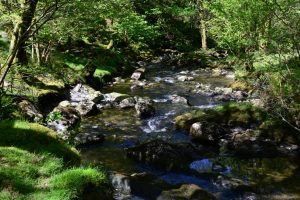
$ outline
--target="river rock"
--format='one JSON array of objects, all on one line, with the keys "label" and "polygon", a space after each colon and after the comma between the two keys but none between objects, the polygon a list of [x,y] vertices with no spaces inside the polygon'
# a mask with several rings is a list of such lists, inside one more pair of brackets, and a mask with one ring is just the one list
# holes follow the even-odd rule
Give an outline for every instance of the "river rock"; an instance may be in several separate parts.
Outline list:
[{"label": "river rock", "polygon": [[76,136],[74,140],[74,143],[77,145],[88,145],[99,144],[103,142],[104,140],[104,136],[102,134],[88,133],[81,133],[77,135]]},{"label": "river rock", "polygon": [[31,121],[38,122],[42,121],[43,120],[43,116],[39,110],[35,107],[35,105],[30,102],[26,100],[22,100],[19,104],[18,102],[18,106],[23,116],[27,119]]},{"label": "river rock", "polygon": [[76,105],[75,109],[79,112],[81,116],[90,116],[98,114],[98,110],[97,106],[94,102],[90,101],[83,101],[81,102],[80,102]]},{"label": "river rock", "polygon": [[226,134],[226,132],[222,127],[215,123],[211,122],[197,122],[193,124],[192,125],[190,129],[190,134],[192,138],[193,141],[204,142],[210,142],[214,143],[218,142],[221,138],[222,136]]},{"label": "river rock", "polygon": [[136,71],[132,74],[131,79],[135,80],[139,80],[144,78],[146,69],[144,68],[140,68],[136,70],[134,70]]},{"label": "river rock", "polygon": [[129,148],[127,150],[127,155],[128,157],[140,162],[152,165],[159,168],[168,169],[166,170],[175,169],[187,169],[190,162],[198,159],[205,154],[207,155],[208,151],[200,148],[196,147],[189,143],[180,143],[174,144],[170,143],[160,140],[156,140],[141,144],[135,147]]},{"label": "river rock", "polygon": [[162,190],[151,183],[156,182],[157,182],[157,178],[153,175],[143,172],[144,173],[124,174],[116,173],[112,173],[110,176],[112,183],[113,186],[117,192],[118,199],[127,199],[128,197],[132,197],[132,195],[141,197],[147,199],[156,199],[156,197],[160,195],[161,191]]},{"label": "river rock", "polygon": [[159,200],[178,200],[176,199],[185,200],[217,200],[217,198],[213,195],[207,191],[198,186],[194,184],[185,184],[180,187],[181,188],[169,190],[167,191],[163,191],[161,195],[156,199]]},{"label": "river rock", "polygon": [[100,103],[103,98],[104,98],[101,92],[97,91],[90,87],[91,86],[81,84],[77,84],[70,92],[70,98],[71,102],[78,102],[87,101],[91,101],[95,103]]},{"label": "river rock", "polygon": [[131,91],[136,91],[140,90],[144,88],[142,85],[134,84],[130,87]]},{"label": "river rock", "polygon": [[137,102],[135,106],[136,111],[139,117],[144,118],[150,117],[154,115],[155,113],[154,102],[149,98],[147,98],[135,97],[136,102]]},{"label": "river rock", "polygon": [[57,113],[58,116],[57,119],[52,119],[52,121],[50,116],[49,120],[50,119],[47,123],[47,126],[51,129],[57,132],[60,137],[64,140],[68,140],[70,136],[68,132],[70,130],[73,128],[80,122],[81,118],[79,113],[72,105],[71,107],[71,103],[67,101],[63,101],[55,108],[54,109],[48,116],[54,115]]},{"label": "river rock", "polygon": [[170,98],[171,102],[174,103],[181,103],[189,105],[189,104],[188,100],[184,97],[177,95],[171,95]]},{"label": "river rock", "polygon": [[119,107],[123,109],[128,108],[134,107],[136,103],[136,101],[133,97],[129,97],[129,98],[124,99],[120,102]]},{"label": "river rock", "polygon": [[108,103],[118,104],[123,100],[131,96],[128,96],[130,95],[124,94],[113,92],[112,93],[104,94],[104,98],[103,102]]}]

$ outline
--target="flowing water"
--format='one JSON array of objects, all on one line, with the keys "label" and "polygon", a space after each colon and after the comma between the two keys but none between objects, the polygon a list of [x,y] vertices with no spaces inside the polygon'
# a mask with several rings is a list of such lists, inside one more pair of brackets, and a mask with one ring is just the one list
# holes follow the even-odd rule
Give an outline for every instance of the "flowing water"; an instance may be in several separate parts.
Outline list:
[{"label": "flowing water", "polygon": [[[116,190],[115,199],[155,199],[156,194],[152,188],[158,189],[158,191],[178,187],[183,184],[196,184],[210,192],[220,199],[300,199],[300,174],[297,161],[287,158],[277,158],[243,159],[221,155],[194,161],[188,165],[192,172],[178,171],[168,171],[158,170],[150,166],[135,162],[126,157],[125,149],[143,141],[154,139],[162,139],[173,143],[190,141],[189,137],[184,133],[174,129],[174,117],[191,110],[199,108],[210,108],[220,103],[209,97],[191,92],[195,87],[197,83],[209,84],[213,86],[225,86],[233,80],[231,76],[214,76],[210,70],[185,69],[175,70],[158,65],[148,67],[146,75],[148,86],[141,90],[131,91],[130,86],[133,84],[129,81],[104,88],[104,93],[115,92],[129,94],[133,96],[146,96],[151,98],[155,101],[156,115],[148,119],[139,119],[134,109],[123,110],[116,108],[104,109],[99,115],[84,119],[81,128],[81,132],[100,132],[106,136],[103,144],[85,147],[80,150],[85,164],[103,165],[112,173],[127,175],[144,172],[154,177],[145,181],[141,180],[140,184],[145,184],[149,191],[134,191],[122,176],[114,176],[112,181],[120,190]],[[170,99],[171,95],[179,95],[189,100],[190,105],[183,103],[172,103]],[[185,75],[194,77],[194,81],[181,82],[176,79],[176,75]]]}]

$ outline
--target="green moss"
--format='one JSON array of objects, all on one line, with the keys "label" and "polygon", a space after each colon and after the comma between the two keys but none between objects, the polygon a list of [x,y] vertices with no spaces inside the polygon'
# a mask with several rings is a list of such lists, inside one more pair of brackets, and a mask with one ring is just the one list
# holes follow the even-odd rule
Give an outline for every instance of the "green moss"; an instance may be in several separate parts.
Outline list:
[{"label": "green moss", "polygon": [[175,120],[175,125],[177,129],[182,129],[186,131],[189,131],[191,125],[196,122],[198,121],[205,116],[206,116],[206,113],[202,111],[198,110],[195,110],[190,113],[186,113],[182,115],[176,117]]},{"label": "green moss", "polygon": [[50,187],[54,189],[59,189],[69,191],[73,191],[75,195],[81,194],[85,191],[83,190],[89,189],[86,187],[93,187],[100,188],[104,185],[108,185],[108,179],[105,173],[104,173],[92,168],[80,169],[75,169],[77,168],[73,169],[67,170],[63,172],[52,177],[49,182]]},{"label": "green moss", "polygon": [[266,118],[266,113],[262,109],[255,107],[248,103],[229,103],[227,104],[221,105],[214,108],[203,111],[199,110],[196,110],[189,113],[186,113],[175,118],[175,122],[176,128],[186,130],[184,131],[189,131],[191,125],[196,122],[201,122],[206,121],[221,124],[226,124],[230,126],[248,126],[252,123],[262,123]]},{"label": "green moss", "polygon": [[38,154],[12,147],[0,147],[0,199],[12,199],[33,200],[31,199],[40,200],[44,199],[51,200],[69,200],[83,196],[84,193],[87,187],[94,187],[106,194],[110,195],[110,189],[107,177],[105,173],[91,168],[83,169],[85,168],[76,168],[64,170],[64,164],[62,159],[57,158],[50,154]]},{"label": "green moss", "polygon": [[219,119],[223,122],[228,123],[231,125],[246,126],[250,124],[251,123],[262,123],[266,118],[266,113],[260,108],[256,107],[249,103],[230,103],[219,106],[218,105],[215,109],[222,118],[223,119]]},{"label": "green moss", "polygon": [[[63,160],[53,157],[49,154],[40,154],[42,155],[35,154],[13,147],[0,147],[0,186],[3,195],[8,193],[12,194],[25,194],[29,193],[34,192],[40,178],[46,178],[57,172],[63,165]],[[8,191],[2,191],[6,189]],[[12,190],[13,192],[9,191]]]},{"label": "green moss", "polygon": [[34,123],[30,123],[22,121],[0,121],[0,146],[13,146],[33,152],[44,153],[50,153],[60,158],[63,158],[66,163],[71,164],[76,164],[80,163],[80,159],[79,154],[75,149],[60,141],[59,140],[57,134],[53,131],[41,125]]}]

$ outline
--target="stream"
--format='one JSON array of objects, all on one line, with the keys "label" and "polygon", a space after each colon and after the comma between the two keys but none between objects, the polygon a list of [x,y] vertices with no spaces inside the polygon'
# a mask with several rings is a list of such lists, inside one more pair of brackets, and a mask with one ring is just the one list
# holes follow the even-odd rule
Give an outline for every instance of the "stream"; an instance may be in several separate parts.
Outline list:
[{"label": "stream", "polygon": [[[300,199],[300,178],[299,161],[289,158],[261,158],[243,159],[220,154],[210,156],[190,163],[187,170],[161,170],[148,165],[137,162],[127,157],[125,149],[146,141],[158,139],[173,143],[184,142],[191,142],[188,135],[174,128],[174,118],[183,113],[196,109],[204,109],[214,107],[222,102],[206,95],[198,94],[193,91],[197,84],[208,84],[214,87],[226,87],[234,78],[231,73],[222,76],[214,74],[211,70],[199,69],[173,69],[159,65],[149,65],[145,75],[148,84],[142,89],[131,91],[132,84],[129,80],[103,88],[103,93],[117,92],[134,96],[146,96],[153,99],[156,111],[155,116],[145,119],[140,119],[133,108],[129,109],[109,108],[103,109],[99,115],[83,119],[79,132],[100,132],[106,137],[102,144],[82,147],[80,151],[85,165],[102,165],[110,172],[115,190],[114,199],[156,199],[162,191],[178,188],[183,184],[195,184],[208,191],[219,199]],[[186,98],[189,103],[184,102],[174,103],[171,97],[175,95]],[[176,78],[182,76],[194,77],[192,81],[181,81]]]}]

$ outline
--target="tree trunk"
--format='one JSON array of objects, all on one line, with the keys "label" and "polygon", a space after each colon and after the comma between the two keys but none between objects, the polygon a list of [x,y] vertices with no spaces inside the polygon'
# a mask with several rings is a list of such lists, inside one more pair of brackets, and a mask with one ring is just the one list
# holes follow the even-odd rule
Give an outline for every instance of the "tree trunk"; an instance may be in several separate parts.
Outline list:
[{"label": "tree trunk", "polygon": [[198,13],[199,19],[199,28],[201,39],[201,46],[203,50],[206,50],[207,48],[207,36],[206,32],[207,32],[205,16],[205,12],[203,4],[203,0],[197,0]]},{"label": "tree trunk", "polygon": [[[20,21],[16,23],[15,27],[14,34],[16,38],[19,42],[18,47],[18,51],[15,57],[15,62],[21,65],[26,65],[28,64],[28,60],[26,50],[26,44],[28,37],[29,34],[28,29],[30,26],[34,17],[34,15],[36,8],[38,0],[26,0],[22,1],[21,6],[22,12],[20,17]],[[14,40],[13,43],[17,43]],[[13,45],[12,43],[11,48]]]},{"label": "tree trunk", "polygon": [[29,34],[30,34],[28,30],[29,29],[33,19],[37,4],[38,0],[24,0],[21,2],[21,6],[22,12],[21,10],[20,18],[14,25],[14,30],[12,36],[12,38],[10,44],[10,51],[9,56],[6,62],[4,67],[3,72],[1,70],[0,83],[1,87],[4,82],[4,80],[9,70],[14,63],[18,63],[19,64],[24,65],[28,64],[28,61],[26,53],[26,42],[28,39]]}]

